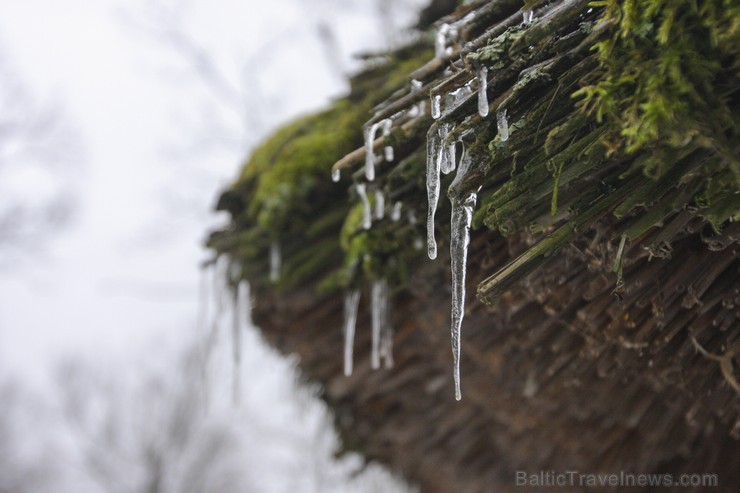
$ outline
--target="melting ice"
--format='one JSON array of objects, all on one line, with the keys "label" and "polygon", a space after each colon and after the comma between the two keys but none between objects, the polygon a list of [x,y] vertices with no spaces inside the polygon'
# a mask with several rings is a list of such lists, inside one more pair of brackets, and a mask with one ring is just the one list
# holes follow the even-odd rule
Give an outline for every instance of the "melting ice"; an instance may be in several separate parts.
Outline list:
[{"label": "melting ice", "polygon": [[340,181],[341,177],[341,171],[338,169],[336,169],[332,171],[332,181],[335,182],[335,183]]}]

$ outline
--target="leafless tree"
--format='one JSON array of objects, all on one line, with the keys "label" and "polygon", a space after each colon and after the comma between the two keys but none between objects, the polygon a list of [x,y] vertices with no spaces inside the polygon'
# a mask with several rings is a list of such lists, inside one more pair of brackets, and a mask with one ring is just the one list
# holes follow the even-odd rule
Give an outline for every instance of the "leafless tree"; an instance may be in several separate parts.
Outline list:
[{"label": "leafless tree", "polygon": [[40,103],[20,78],[12,66],[9,58],[0,52],[0,248],[6,261],[11,252],[36,248],[53,231],[68,221],[74,208],[74,190],[76,186],[82,153],[78,137],[58,106]]},{"label": "leafless tree", "polygon": [[53,477],[59,472],[53,459],[54,451],[48,444],[42,448],[30,443],[27,436],[43,426],[42,407],[30,393],[13,380],[7,379],[0,383],[0,493],[37,493],[50,490]]},{"label": "leafless tree", "polygon": [[204,493],[215,491],[227,493],[249,491],[249,479],[238,465],[239,445],[230,431],[228,423],[215,421],[204,410],[203,400],[205,396],[196,351],[187,351],[171,373],[136,375],[135,382],[127,386],[118,379],[102,377],[93,369],[72,361],[65,362],[57,372],[65,416],[79,447],[83,468],[104,491],[118,493]]}]

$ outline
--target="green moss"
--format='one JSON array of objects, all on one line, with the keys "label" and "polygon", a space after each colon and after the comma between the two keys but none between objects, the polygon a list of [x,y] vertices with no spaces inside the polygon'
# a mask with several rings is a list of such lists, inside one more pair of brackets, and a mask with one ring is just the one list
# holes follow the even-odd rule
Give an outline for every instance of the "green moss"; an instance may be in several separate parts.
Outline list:
[{"label": "green moss", "polygon": [[[732,0],[679,1],[673,0],[602,0],[591,5],[605,7],[601,22],[615,25],[614,33],[595,45],[605,75],[597,83],[584,87],[575,93],[583,109],[594,114],[599,122],[605,122],[613,129],[607,142],[611,152],[633,152],[658,146],[683,147],[695,141],[708,148],[728,152],[727,145],[721,137],[729,129],[737,136],[737,123],[731,95],[737,88],[740,53],[740,4]],[[655,160],[648,163],[645,170],[651,176],[661,175],[671,163]]]},{"label": "green moss", "polygon": [[[364,72],[352,79],[352,91],[349,96],[332,104],[328,110],[300,118],[280,128],[254,151],[233,186],[222,195],[221,206],[232,214],[234,229],[213,236],[208,244],[221,253],[226,253],[243,265],[249,265],[243,272],[253,281],[266,279],[269,244],[276,240],[284,247],[283,277],[276,287],[287,288],[323,272],[334,270],[321,284],[325,288],[334,289],[358,282],[365,276],[377,277],[389,270],[391,251],[399,245],[382,239],[384,233],[379,230],[369,234],[356,234],[349,240],[337,241],[342,225],[356,217],[355,206],[349,212],[346,200],[347,176],[338,185],[330,180],[331,164],[362,145],[362,126],[370,117],[372,108],[394,92],[407,87],[409,73],[424,64],[433,54],[427,45],[418,45],[412,50],[401,50],[382,64]],[[399,146],[408,145],[411,136],[399,129],[394,129],[389,140]]]},{"label": "green moss", "polygon": [[473,63],[482,63],[492,69],[504,69],[513,62],[509,55],[512,44],[522,37],[525,28],[521,26],[516,26],[508,29],[503,33],[497,37],[490,40],[488,44],[475,52],[468,55],[467,60]]},{"label": "green moss", "polygon": [[330,165],[362,143],[356,129],[361,127],[365,114],[364,107],[351,104],[346,101],[338,101],[328,111],[302,118],[282,128],[255,151],[246,166],[235,188],[239,188],[239,183],[253,181],[256,185],[252,194],[248,199],[248,212],[270,236],[275,237],[295,232],[298,225],[311,218],[312,212],[343,191],[329,180]]}]

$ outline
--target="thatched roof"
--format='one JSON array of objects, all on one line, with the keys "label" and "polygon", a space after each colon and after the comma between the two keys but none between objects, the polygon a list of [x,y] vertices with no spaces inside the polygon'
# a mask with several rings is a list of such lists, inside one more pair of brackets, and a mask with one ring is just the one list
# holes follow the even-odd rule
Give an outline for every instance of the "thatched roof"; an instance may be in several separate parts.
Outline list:
[{"label": "thatched roof", "polygon": [[[326,111],[286,126],[254,153],[236,184],[222,195],[219,206],[233,214],[231,227],[213,234],[209,246],[232,261],[232,282],[248,278],[257,296],[254,317],[267,339],[283,351],[299,353],[305,375],[322,383],[348,448],[357,448],[421,483],[425,491],[487,491],[513,488],[514,470],[578,470],[586,472],[714,472],[724,486],[740,482],[740,403],[736,369],[740,348],[738,261],[740,57],[740,8],[719,0],[681,5],[666,1],[609,1],[597,8],[582,0],[552,1],[468,1],[434,25],[450,34],[443,38],[430,33],[394,52],[369,59],[367,70],[352,79],[352,93]],[[425,236],[427,135],[434,136],[447,125],[446,145],[461,141],[472,164],[449,191],[452,200],[477,192],[467,269],[467,300],[462,332],[462,402],[454,401],[449,333],[450,313],[450,205],[444,197],[456,173],[442,177],[442,197],[435,224],[440,256],[433,262],[416,245]],[[368,285],[385,278],[392,288],[391,321],[395,330],[394,369],[371,371]],[[352,378],[342,374],[342,303],[344,290],[363,289]],[[377,163],[374,181],[366,180],[362,126],[392,119],[390,132],[371,143],[378,154],[392,144],[394,157]],[[384,195],[386,216],[364,230],[357,184]],[[285,262],[278,283],[268,281],[268,252],[272,244],[281,245]],[[479,114],[480,68],[486,67],[488,117]],[[428,109],[436,94],[451,108],[434,121]],[[389,215],[397,202],[402,203],[403,219],[396,222]],[[328,179],[333,162],[343,177],[337,185]],[[522,8],[533,9],[533,22],[522,22]],[[508,133],[496,118],[506,110]]]}]

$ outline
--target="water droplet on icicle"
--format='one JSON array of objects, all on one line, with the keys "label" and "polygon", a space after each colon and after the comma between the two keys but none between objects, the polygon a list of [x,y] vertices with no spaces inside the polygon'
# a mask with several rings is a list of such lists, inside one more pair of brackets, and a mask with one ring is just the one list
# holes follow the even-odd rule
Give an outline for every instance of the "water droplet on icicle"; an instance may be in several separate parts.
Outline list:
[{"label": "water droplet on icicle", "polygon": [[369,230],[372,224],[372,220],[371,207],[367,194],[366,184],[356,184],[356,189],[359,196],[363,205],[363,222],[362,224],[364,229]]},{"label": "water droplet on icicle", "polygon": [[270,280],[273,284],[278,282],[280,278],[280,273],[281,269],[282,259],[281,251],[279,243],[273,242],[270,247]]},{"label": "water droplet on icicle", "polygon": [[507,113],[507,109],[497,111],[496,115],[497,119],[497,127],[499,136],[501,142],[507,141],[509,137],[509,127]]},{"label": "water droplet on icicle", "polygon": [[479,86],[478,93],[478,111],[479,115],[483,118],[487,117],[489,112],[489,106],[487,94],[487,78],[488,70],[486,66],[481,66],[477,72],[478,86]]},{"label": "water droplet on icicle", "polygon": [[353,290],[346,292],[344,300],[344,324],[343,328],[344,344],[344,372],[345,376],[351,376],[353,369],[353,353],[354,339],[360,295],[360,290]]}]

